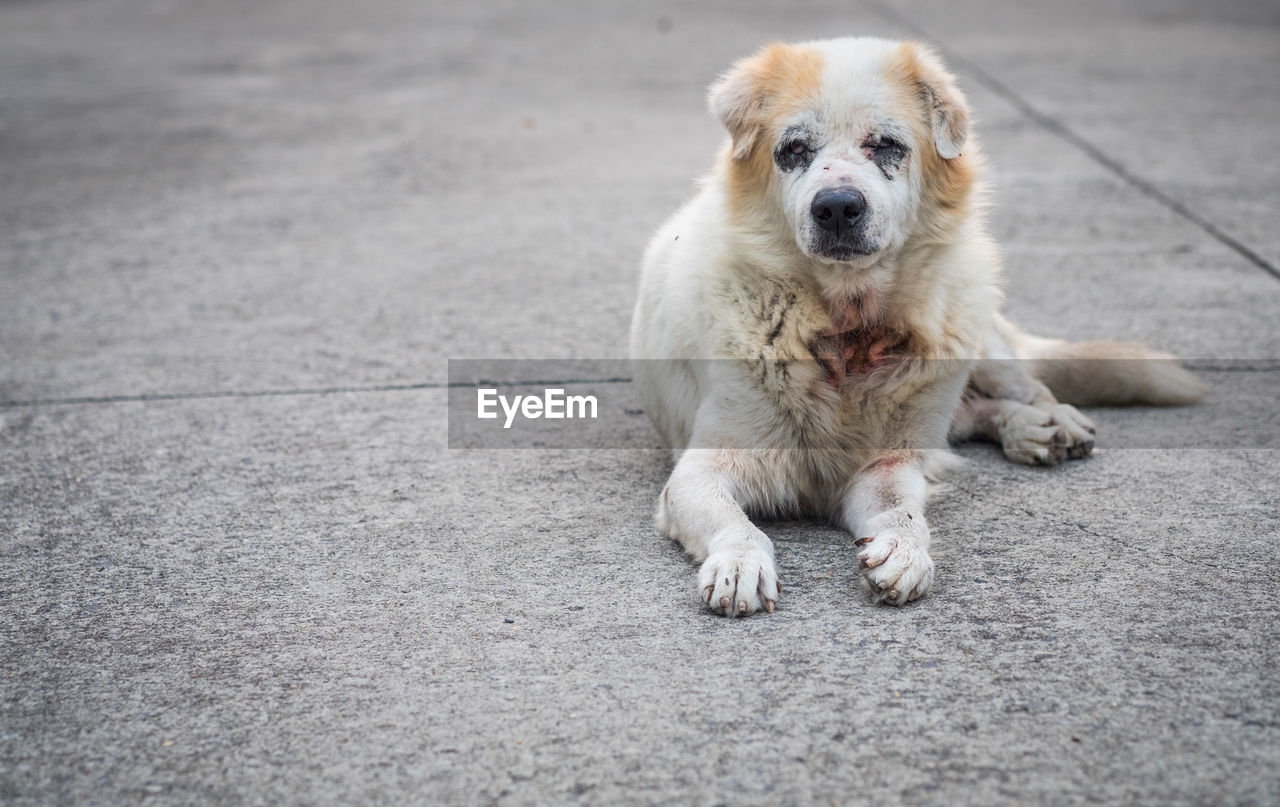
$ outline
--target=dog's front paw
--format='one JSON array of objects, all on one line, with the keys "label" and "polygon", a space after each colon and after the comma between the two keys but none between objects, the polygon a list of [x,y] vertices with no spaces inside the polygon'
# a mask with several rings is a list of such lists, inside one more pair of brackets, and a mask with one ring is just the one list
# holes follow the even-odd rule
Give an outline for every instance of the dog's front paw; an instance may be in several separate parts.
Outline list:
[{"label": "dog's front paw", "polygon": [[1093,451],[1096,433],[1096,428],[1090,419],[1069,404],[1057,404],[1051,411],[1051,421],[1061,427],[1066,436],[1066,449],[1068,457],[1075,459],[1089,456]]},{"label": "dog's front paw", "polygon": [[771,552],[753,544],[742,544],[715,550],[702,565],[699,575],[699,587],[703,603],[719,614],[730,616],[744,616],[763,610],[773,613],[781,590]]},{"label": "dog's front paw", "polygon": [[[928,553],[928,529],[921,514],[890,513],[884,518],[874,519],[868,526],[870,534],[855,540],[855,546],[861,547],[858,555],[864,589],[870,594],[873,603],[882,602],[893,605],[902,605],[924,595],[931,587],[934,574],[934,564]],[[891,523],[903,521],[902,516],[906,516],[906,523]]]},{"label": "dog's front paw", "polygon": [[1070,439],[1067,429],[1056,422],[1053,415],[1030,406],[1013,403],[1000,420],[999,433],[1004,454],[1010,460],[1024,464],[1054,466],[1058,465],[1068,457],[1068,446]]}]

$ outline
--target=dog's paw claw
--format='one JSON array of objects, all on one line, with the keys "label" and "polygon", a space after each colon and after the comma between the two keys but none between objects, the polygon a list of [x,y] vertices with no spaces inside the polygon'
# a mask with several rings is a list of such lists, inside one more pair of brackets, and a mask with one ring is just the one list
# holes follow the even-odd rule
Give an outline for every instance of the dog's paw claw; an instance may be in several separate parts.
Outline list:
[{"label": "dog's paw claw", "polygon": [[1000,430],[1001,441],[1006,457],[1016,462],[1032,465],[1056,466],[1068,459],[1076,459],[1088,456],[1093,450],[1096,430],[1090,420],[1072,406],[1058,403],[1048,412],[1029,406],[1018,406],[1012,414],[1007,415]]},{"label": "dog's paw claw", "polygon": [[699,576],[701,601],[717,613],[727,616],[746,616],[762,610],[771,613],[776,605],[780,590],[771,553],[756,545],[744,545],[713,552],[703,564]]},{"label": "dog's paw claw", "polygon": [[1066,446],[1068,458],[1076,459],[1086,457],[1092,453],[1095,444],[1096,428],[1090,419],[1068,404],[1058,404],[1051,412],[1054,422],[1060,426],[1067,436]]},{"label": "dog's paw claw", "polygon": [[923,540],[914,533],[915,522],[911,522],[911,526],[906,528],[887,527],[879,531],[876,542],[863,548],[858,557],[863,575],[863,583],[873,602],[900,605],[918,598],[928,591],[932,583],[934,564],[923,546],[927,545],[927,531]]}]

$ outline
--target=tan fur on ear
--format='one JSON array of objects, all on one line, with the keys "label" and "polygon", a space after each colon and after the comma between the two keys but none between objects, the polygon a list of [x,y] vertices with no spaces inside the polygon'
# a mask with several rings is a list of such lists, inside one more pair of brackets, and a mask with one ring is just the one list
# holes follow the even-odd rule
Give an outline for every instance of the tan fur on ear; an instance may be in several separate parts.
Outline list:
[{"label": "tan fur on ear", "polygon": [[[896,89],[903,116],[910,116],[915,140],[919,144],[920,172],[925,196],[932,203],[921,207],[930,214],[925,217],[926,228],[944,236],[966,214],[981,161],[977,142],[968,135],[968,106],[954,79],[934,53],[920,43],[909,41],[900,43],[885,75]],[[923,146],[930,141],[934,144],[933,150]]]},{"label": "tan fur on ear", "polygon": [[708,95],[709,108],[731,135],[733,143],[732,157],[739,160],[748,154],[754,141],[762,114],[763,97],[759,89],[759,73],[758,64],[762,53],[738,61],[710,87]]},{"label": "tan fur on ear", "polygon": [[750,154],[761,128],[776,111],[777,102],[785,89],[793,102],[818,85],[821,63],[819,55],[785,43],[774,43],[764,47],[752,56],[739,60],[709,88],[708,106],[730,133],[733,143],[731,155],[734,160],[743,160]]},{"label": "tan fur on ear", "polygon": [[948,71],[935,51],[920,42],[908,41],[901,46],[900,54],[914,76],[918,91],[928,113],[935,146],[939,156],[947,160],[955,159],[960,156],[968,136],[969,116],[967,101],[957,85],[955,76]]}]

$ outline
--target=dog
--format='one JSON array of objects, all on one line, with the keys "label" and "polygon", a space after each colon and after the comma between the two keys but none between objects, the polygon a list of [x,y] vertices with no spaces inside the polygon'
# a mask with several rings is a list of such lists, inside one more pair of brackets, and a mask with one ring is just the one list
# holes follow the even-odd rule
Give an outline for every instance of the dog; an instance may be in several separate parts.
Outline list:
[{"label": "dog", "polygon": [[925,505],[928,483],[949,465],[948,441],[992,439],[1016,462],[1053,465],[1092,453],[1094,424],[1071,404],[1188,404],[1200,399],[1206,388],[1168,355],[1139,345],[1107,342],[1073,344],[1026,335],[1000,315],[1000,255],[982,216],[982,163],[964,95],[936,53],[922,42],[846,38],[793,44],[775,43],[736,63],[710,87],[709,106],[729,137],[699,193],[657,231],[645,253],[631,333],[631,350],[646,411],[675,454],[675,466],[658,499],[657,527],[701,563],[697,586],[703,603],[723,616],[775,611],[781,590],[771,541],[749,516],[826,518],[850,532],[870,601],[901,606],[929,592],[934,575]]}]

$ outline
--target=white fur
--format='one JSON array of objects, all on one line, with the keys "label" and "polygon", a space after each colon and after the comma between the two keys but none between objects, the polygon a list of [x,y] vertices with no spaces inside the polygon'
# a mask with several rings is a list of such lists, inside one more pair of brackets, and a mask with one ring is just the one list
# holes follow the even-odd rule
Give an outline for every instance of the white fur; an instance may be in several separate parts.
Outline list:
[{"label": "white fur", "polygon": [[[942,465],[949,432],[998,440],[1014,460],[1052,464],[1092,449],[1092,425],[1015,364],[982,366],[966,396],[974,359],[1013,353],[997,327],[999,256],[974,203],[946,218],[923,192],[924,149],[950,161],[972,147],[964,99],[934,55],[919,48],[923,103],[909,108],[889,90],[885,73],[901,43],[847,38],[798,46],[823,55],[819,93],[771,120],[760,119],[770,105],[753,90],[760,64],[742,61],[712,88],[711,105],[733,138],[698,194],[658,230],[646,251],[631,333],[632,353],[647,412],[676,455],[676,465],[658,503],[658,526],[703,564],[699,576],[700,599],[719,614],[742,615],[773,609],[781,592],[771,541],[747,516],[809,515],[841,524],[857,542],[864,581],[874,601],[900,605],[928,592],[934,576],[925,511],[926,475]],[[862,191],[877,252],[842,262],[812,254],[810,201],[832,178]],[[732,179],[760,148],[770,154],[785,133],[799,126],[815,131],[821,146],[804,172],[774,167],[768,181],[735,198]],[[909,146],[911,156],[900,172],[887,177],[862,146],[869,133],[887,125]],[[912,130],[931,133],[920,143],[909,137]],[[844,356],[831,370],[831,349]]]}]

